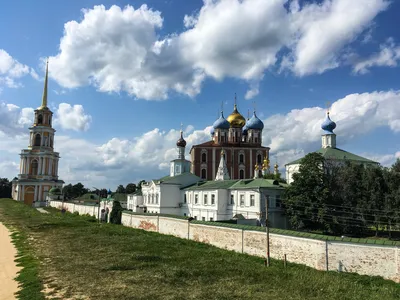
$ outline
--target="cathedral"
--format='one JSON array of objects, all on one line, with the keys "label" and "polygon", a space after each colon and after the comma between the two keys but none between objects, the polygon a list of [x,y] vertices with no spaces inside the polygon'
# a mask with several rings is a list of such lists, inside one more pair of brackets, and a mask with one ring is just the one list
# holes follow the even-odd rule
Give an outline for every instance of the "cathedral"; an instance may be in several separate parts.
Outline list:
[{"label": "cathedral", "polygon": [[226,165],[231,179],[248,179],[261,176],[269,166],[269,152],[270,148],[262,146],[262,133],[264,126],[263,122],[258,118],[255,111],[252,117],[246,120],[238,111],[235,98],[235,102],[233,111],[226,119],[222,111],[219,118],[213,124],[211,132],[211,140],[201,144],[193,145],[190,151],[191,159],[191,172],[203,179],[208,180],[214,180],[215,178],[219,163],[221,160],[221,150],[225,157]]},{"label": "cathedral", "polygon": [[53,191],[57,192],[61,190],[64,181],[58,179],[58,173],[59,153],[54,151],[54,135],[56,130],[52,128],[52,118],[53,114],[47,105],[48,69],[48,63],[47,61],[43,93],[41,106],[34,111],[34,118],[33,125],[30,127],[29,144],[28,148],[21,151],[20,157],[20,170],[17,179],[12,181],[12,196],[14,200],[23,201],[25,204],[39,206],[43,205],[48,194]]}]

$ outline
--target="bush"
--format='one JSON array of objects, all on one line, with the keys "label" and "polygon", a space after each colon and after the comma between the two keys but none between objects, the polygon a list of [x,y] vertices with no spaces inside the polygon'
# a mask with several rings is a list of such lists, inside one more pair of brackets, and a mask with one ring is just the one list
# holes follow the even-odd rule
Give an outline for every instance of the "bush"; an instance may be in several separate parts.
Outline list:
[{"label": "bush", "polygon": [[77,211],[76,211],[72,214],[79,216],[79,212]]}]

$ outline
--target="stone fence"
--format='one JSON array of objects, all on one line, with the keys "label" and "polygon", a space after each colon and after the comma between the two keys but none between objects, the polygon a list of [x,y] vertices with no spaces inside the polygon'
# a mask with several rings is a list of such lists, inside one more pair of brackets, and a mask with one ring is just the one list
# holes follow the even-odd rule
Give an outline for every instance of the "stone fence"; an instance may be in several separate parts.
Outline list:
[{"label": "stone fence", "polygon": [[[270,233],[270,254],[272,258],[282,260],[286,254],[287,261],[305,265],[320,270],[351,272],[373,276],[378,276],[395,281],[400,283],[400,248],[396,246],[373,245],[329,240],[321,240],[280,234]],[[212,224],[208,222],[190,221],[178,217],[157,215],[140,214],[126,212],[122,213],[122,225],[130,227],[171,235],[182,238],[210,244],[220,248],[262,257],[266,257],[267,241],[266,231],[261,231],[260,226],[256,231],[249,226],[245,229],[228,227],[216,222]],[[71,212],[77,211],[81,214],[89,213],[97,218],[97,207],[68,203],[64,203],[64,208]],[[50,206],[61,208],[61,201],[51,201]]]}]

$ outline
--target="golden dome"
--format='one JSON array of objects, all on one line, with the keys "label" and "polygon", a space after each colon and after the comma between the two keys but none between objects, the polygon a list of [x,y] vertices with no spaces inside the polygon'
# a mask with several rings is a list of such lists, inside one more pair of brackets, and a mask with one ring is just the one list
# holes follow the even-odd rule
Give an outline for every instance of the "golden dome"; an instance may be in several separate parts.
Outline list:
[{"label": "golden dome", "polygon": [[234,106],[234,111],[228,116],[227,120],[231,125],[232,127],[236,127],[241,128],[245,125],[246,121],[244,117],[238,112],[236,104]]}]

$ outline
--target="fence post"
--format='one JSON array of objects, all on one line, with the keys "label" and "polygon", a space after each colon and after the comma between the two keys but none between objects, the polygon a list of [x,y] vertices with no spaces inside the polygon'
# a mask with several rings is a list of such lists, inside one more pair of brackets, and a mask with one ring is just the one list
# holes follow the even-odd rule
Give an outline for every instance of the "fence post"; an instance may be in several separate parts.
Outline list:
[{"label": "fence post", "polygon": [[326,240],[325,247],[326,264],[326,271],[329,271],[329,263],[328,248],[328,240]]},{"label": "fence post", "polygon": [[244,229],[242,229],[242,253],[244,253]]}]

